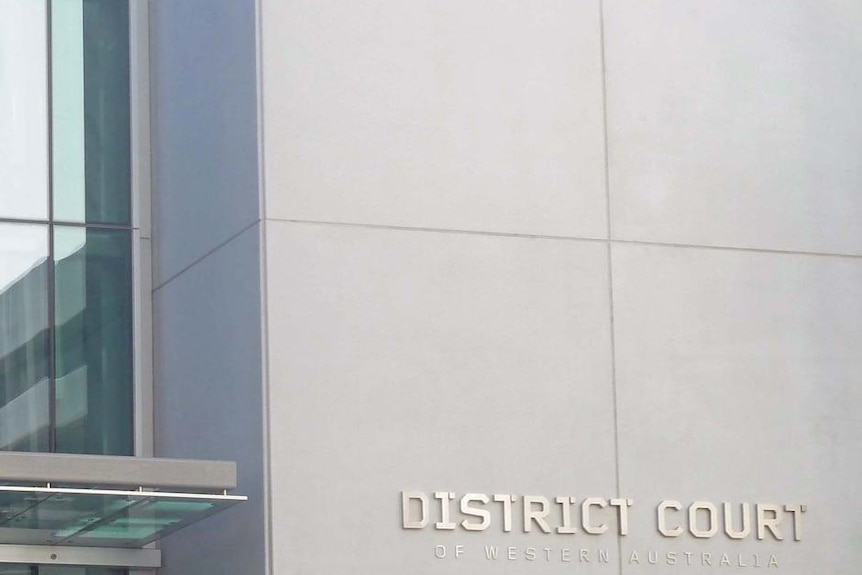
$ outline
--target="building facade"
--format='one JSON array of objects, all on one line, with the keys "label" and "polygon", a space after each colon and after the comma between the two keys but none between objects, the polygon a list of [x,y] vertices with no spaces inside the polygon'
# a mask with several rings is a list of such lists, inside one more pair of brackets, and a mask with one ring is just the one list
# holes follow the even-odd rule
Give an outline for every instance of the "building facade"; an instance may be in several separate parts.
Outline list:
[{"label": "building facade", "polygon": [[[7,237],[3,314],[21,313],[31,324],[4,330],[4,404],[12,414],[22,389],[47,389],[40,433],[21,434],[24,415],[0,422],[4,449],[236,461],[242,504],[161,540],[161,572],[169,574],[515,573],[660,574],[856,572],[862,524],[853,489],[861,475],[862,381],[862,126],[861,7],[845,0],[687,3],[670,0],[288,2],[273,0],[82,1],[84,25],[99,8],[128,11],[128,36],[125,159],[104,159],[127,183],[131,214],[115,220],[57,215],[57,200],[37,215],[18,215],[19,197],[0,193],[3,225],[34,237]],[[65,173],[57,158],[69,126],[54,97],[0,143],[17,162],[18,189],[97,189],[88,139]],[[95,382],[73,410],[55,401],[67,375],[81,369],[94,382],[101,358],[130,358],[107,399]],[[57,94],[71,60],[89,67],[86,39],[76,60],[68,49],[44,61],[52,82],[23,70],[3,83]],[[94,258],[100,262],[88,285],[106,285],[120,300],[59,287],[64,277],[81,278]],[[81,337],[74,310],[83,307],[111,318],[96,338]],[[45,156],[13,144],[32,130],[53,134]],[[101,354],[80,351],[67,365],[59,336],[69,327],[68,344],[103,345]],[[41,45],[72,28],[37,26],[26,37]],[[33,0],[5,0],[17,10],[35,10]],[[48,21],[62,13],[63,0],[51,0]],[[24,365],[9,353],[49,359]],[[59,247],[67,226],[78,238]],[[108,233],[124,240],[95,244]],[[3,39],[22,28],[6,25]]]}]

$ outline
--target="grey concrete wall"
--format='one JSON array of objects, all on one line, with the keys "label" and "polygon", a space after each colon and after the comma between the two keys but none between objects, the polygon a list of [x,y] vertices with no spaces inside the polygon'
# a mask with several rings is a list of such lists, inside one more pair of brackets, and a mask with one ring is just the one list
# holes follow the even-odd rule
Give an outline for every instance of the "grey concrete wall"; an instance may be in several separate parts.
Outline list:
[{"label": "grey concrete wall", "polygon": [[[862,468],[858,455],[862,326],[862,201],[859,30],[862,8],[844,0],[785,2],[630,0],[562,2],[314,2],[262,0],[262,62],[265,136],[267,304],[273,573],[310,573],[693,573],[850,573],[859,570],[862,507],[849,496]],[[503,533],[495,503],[492,526],[482,533],[402,529],[400,490],[633,498],[628,536],[618,537],[613,514],[601,515],[611,529],[604,535],[523,532],[517,512],[513,532]],[[807,504],[802,541],[794,541],[789,517],[779,526],[786,539],[662,537],[656,529],[655,506],[663,499],[740,503]],[[498,560],[485,559],[484,545],[501,547]],[[447,558],[434,558],[436,545],[447,546]]]},{"label": "grey concrete wall", "polygon": [[598,238],[606,236],[600,23],[599,2],[544,1],[528,7],[519,1],[469,2],[284,2],[262,1],[262,26],[268,218]]},{"label": "grey concrete wall", "polygon": [[152,0],[151,9],[153,188],[153,268],[155,455],[168,457],[226,459],[238,462],[239,484],[236,492],[250,496],[250,501],[163,540],[165,575],[259,574],[266,572],[266,544],[263,426],[260,211],[258,177],[255,1],[249,0]]},{"label": "grey concrete wall", "polygon": [[[269,258],[271,471],[275,573],[449,572],[432,556],[434,542],[464,542],[462,535],[401,532],[400,490],[439,490],[562,494],[570,490],[610,495],[615,491],[614,423],[605,245],[565,240],[548,240],[269,222],[268,243],[280,249]],[[471,539],[475,544],[500,540],[490,533]],[[473,557],[466,569],[481,569]]]}]

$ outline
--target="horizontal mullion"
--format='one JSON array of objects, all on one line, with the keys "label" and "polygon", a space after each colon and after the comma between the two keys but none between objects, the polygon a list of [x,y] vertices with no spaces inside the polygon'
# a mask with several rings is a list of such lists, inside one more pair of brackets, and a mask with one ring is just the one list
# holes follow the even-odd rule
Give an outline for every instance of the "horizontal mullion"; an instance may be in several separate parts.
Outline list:
[{"label": "horizontal mullion", "polygon": [[34,219],[12,218],[0,217],[0,223],[24,224],[31,225],[50,225],[72,227],[130,231],[135,229],[131,224],[119,224],[97,223],[78,222],[55,220],[54,221]]}]

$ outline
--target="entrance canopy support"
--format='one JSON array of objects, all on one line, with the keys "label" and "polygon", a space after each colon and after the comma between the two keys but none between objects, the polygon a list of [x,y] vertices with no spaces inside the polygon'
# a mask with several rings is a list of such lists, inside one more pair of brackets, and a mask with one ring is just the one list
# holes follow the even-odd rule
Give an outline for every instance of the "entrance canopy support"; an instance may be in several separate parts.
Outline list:
[{"label": "entrance canopy support", "polygon": [[236,464],[232,462],[89,455],[6,452],[0,452],[0,483],[47,483],[69,485],[87,485],[104,487],[108,486],[130,488],[139,486],[188,491],[195,490],[214,492],[234,489],[236,485]]}]

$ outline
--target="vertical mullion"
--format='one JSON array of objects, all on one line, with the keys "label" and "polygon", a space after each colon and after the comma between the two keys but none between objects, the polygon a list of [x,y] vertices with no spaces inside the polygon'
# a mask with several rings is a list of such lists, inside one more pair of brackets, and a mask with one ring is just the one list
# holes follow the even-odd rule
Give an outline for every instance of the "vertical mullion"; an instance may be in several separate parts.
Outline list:
[{"label": "vertical mullion", "polygon": [[48,271],[49,360],[49,452],[57,452],[56,421],[56,358],[55,277],[54,228],[53,222],[54,216],[54,166],[53,133],[53,53],[52,30],[52,0],[45,0],[47,19],[47,88],[48,162],[48,243],[49,262]]},{"label": "vertical mullion", "polygon": [[50,375],[49,386],[49,449],[52,453],[57,451],[56,422],[56,339],[55,302],[56,286],[54,248],[54,225],[49,224],[49,261],[48,274],[49,288],[48,292],[49,330]]}]

